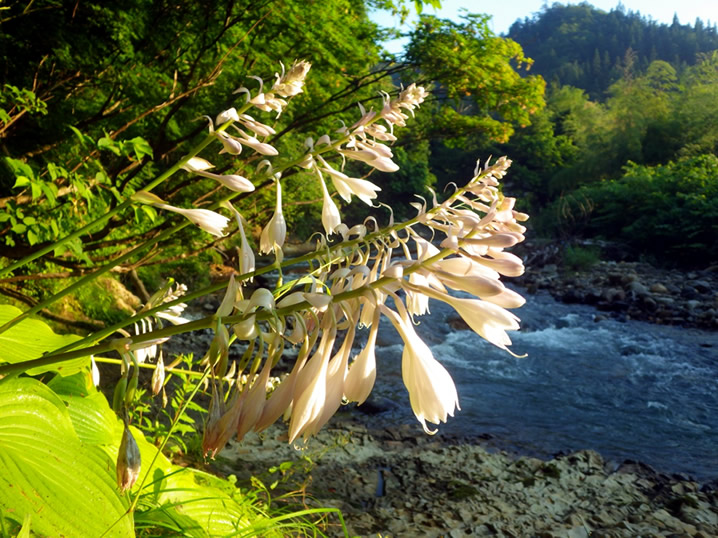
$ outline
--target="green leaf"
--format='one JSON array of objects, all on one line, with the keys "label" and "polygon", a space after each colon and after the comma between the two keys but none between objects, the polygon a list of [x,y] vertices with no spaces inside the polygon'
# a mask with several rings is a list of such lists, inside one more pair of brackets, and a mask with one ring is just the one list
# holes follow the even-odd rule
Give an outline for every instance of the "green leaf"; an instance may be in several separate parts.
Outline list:
[{"label": "green leaf", "polygon": [[[48,325],[37,319],[24,319],[13,327],[0,334],[0,361],[14,364],[20,363],[41,357],[45,353],[65,346],[82,338],[76,335],[59,335],[53,332]],[[56,371],[63,375],[70,375],[82,370],[88,363],[87,358],[82,357],[47,366],[42,366],[29,369],[26,373],[34,375],[49,371]],[[10,305],[0,305],[0,326],[22,314],[22,310]]]},{"label": "green leaf", "polygon": [[28,177],[24,176],[18,176],[14,185],[13,184],[13,188],[22,187],[24,187],[30,185],[31,181]]},{"label": "green leaf", "polygon": [[[138,512],[134,515],[137,527],[147,525],[181,529],[183,536],[199,537],[224,536],[232,535],[239,529],[248,527],[251,523],[250,514],[246,505],[233,498],[227,491],[239,493],[232,484],[208,473],[174,465],[163,455],[158,453],[157,448],[146,440],[140,431],[130,427],[141,454],[142,464],[140,475],[133,489],[134,494],[147,473],[149,475],[141,493]],[[116,457],[121,435],[120,428],[115,444],[106,446],[112,459]],[[256,521],[261,516],[251,513],[251,517]],[[155,463],[150,470],[149,464],[157,456]]]},{"label": "green leaf", "polygon": [[32,533],[42,536],[134,536],[132,516],[125,516],[128,506],[127,500],[119,495],[114,476],[114,463],[100,446],[87,445],[78,439],[64,404],[49,387],[32,378],[9,378],[0,382],[0,465],[3,471],[0,475],[0,508],[10,517],[21,523],[28,513],[32,516]]},{"label": "green leaf", "polygon": [[69,414],[74,428],[81,441],[90,444],[107,444],[118,443],[122,433],[122,428],[104,395],[92,385],[89,369],[67,377],[57,376],[47,384],[66,405]]},{"label": "green leaf", "polygon": [[110,151],[117,155],[121,155],[121,151],[117,143],[109,137],[105,136],[97,141],[97,145],[99,149],[105,149]]},{"label": "green leaf", "polygon": [[128,141],[132,144],[136,156],[139,161],[146,155],[152,157],[153,153],[152,149],[149,143],[144,139],[140,137],[136,137]]}]

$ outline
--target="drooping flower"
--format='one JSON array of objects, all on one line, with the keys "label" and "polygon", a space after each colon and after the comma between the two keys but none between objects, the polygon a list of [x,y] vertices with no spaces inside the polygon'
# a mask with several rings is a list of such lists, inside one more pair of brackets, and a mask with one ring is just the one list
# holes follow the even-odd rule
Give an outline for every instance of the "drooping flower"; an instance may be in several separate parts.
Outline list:
[{"label": "drooping flower", "polygon": [[352,178],[328,165],[320,156],[319,159],[323,166],[321,170],[329,174],[336,189],[340,196],[347,202],[351,202],[351,196],[355,195],[368,205],[372,205],[372,200],[377,197],[377,192],[382,189],[370,181],[357,178]]},{"label": "drooping flower", "polygon": [[348,362],[356,330],[356,325],[350,320],[350,324],[341,347],[329,362],[327,367],[325,400],[320,413],[312,422],[305,427],[304,432],[304,436],[314,435],[324,426],[340,407],[344,393],[345,378],[347,373]]},{"label": "drooping flower", "polygon": [[332,199],[322,177],[321,172],[317,169],[319,181],[321,185],[323,196],[322,219],[322,223],[327,236],[333,233],[335,229],[341,222],[341,217],[338,209],[335,203]]},{"label": "drooping flower", "polygon": [[224,237],[224,229],[227,227],[229,219],[218,213],[209,210],[201,209],[184,209],[164,204],[158,207],[180,214],[205,231],[217,237]]},{"label": "drooping flower", "polygon": [[409,393],[412,410],[427,434],[434,434],[439,430],[430,430],[427,426],[426,421],[436,424],[446,422],[448,416],[453,416],[455,409],[460,409],[455,384],[450,374],[434,357],[428,346],[418,337],[408,316],[402,316],[382,305],[381,310],[390,320],[401,336],[404,343],[404,348],[402,356],[402,378]]},{"label": "drooping flower", "polygon": [[165,367],[162,355],[160,352],[157,362],[156,367],[153,373],[152,378],[152,391],[154,395],[158,395],[164,385],[165,377]]},{"label": "drooping flower", "polygon": [[327,391],[327,376],[332,347],[336,334],[336,328],[332,327],[322,334],[322,338],[314,354],[298,374],[295,386],[289,429],[289,442],[291,443],[302,434],[321,414],[326,403]]},{"label": "drooping flower", "polygon": [[503,308],[491,302],[478,299],[467,299],[455,297],[439,291],[424,287],[406,285],[418,292],[422,292],[431,297],[449,304],[478,335],[500,348],[510,352],[507,346],[511,345],[511,341],[506,331],[519,329],[519,318]]},{"label": "drooping flower", "polygon": [[256,378],[254,382],[247,392],[237,426],[237,440],[241,441],[244,437],[255,425],[260,418],[266,402],[267,384],[272,362],[271,357],[265,361],[265,365],[260,373]]},{"label": "drooping flower", "polygon": [[202,443],[202,452],[205,457],[210,456],[213,460],[217,453],[221,451],[230,439],[237,432],[237,426],[242,409],[244,398],[244,393],[241,393],[237,390],[231,398],[229,403],[225,404],[221,393],[217,391],[215,383],[213,385],[213,392],[210,402],[208,416],[205,425]]},{"label": "drooping flower", "polygon": [[180,214],[205,231],[217,237],[224,237],[223,231],[227,226],[229,219],[220,214],[209,210],[201,209],[184,209],[167,204],[155,195],[145,191],[138,191],[132,195],[132,199],[139,202],[148,204],[170,211]]},{"label": "drooping flower", "polygon": [[[239,266],[240,274],[247,274],[255,271],[256,266],[255,257],[246,237],[242,222],[242,217],[240,214],[229,201],[225,201],[225,206],[234,214],[240,233],[241,244],[239,252]],[[253,277],[242,281],[242,283],[253,281]]]},{"label": "drooping flower", "polygon": [[254,430],[258,432],[262,431],[275,422],[285,411],[292,401],[297,380],[299,374],[305,365],[309,355],[309,348],[307,340],[302,347],[290,374],[284,378],[276,389],[272,393],[263,408],[261,416],[254,425]]},{"label": "drooping flower", "polygon": [[254,185],[247,179],[242,176],[235,174],[224,175],[207,172],[208,169],[214,166],[207,161],[198,157],[194,157],[182,166],[183,169],[205,177],[213,179],[219,182],[226,187],[236,192],[251,192],[255,190]]},{"label": "drooping flower", "polygon": [[367,343],[365,346],[350,366],[344,381],[344,396],[349,401],[356,401],[360,406],[367,399],[373,388],[376,377],[376,362],[375,349],[379,323],[380,313],[380,309],[375,309],[373,318]]},{"label": "drooping flower", "polygon": [[100,383],[100,373],[96,363],[93,356],[91,356],[91,378],[92,382],[95,387],[99,387]]},{"label": "drooping flower", "polygon": [[276,180],[277,192],[275,211],[271,219],[262,231],[260,238],[260,252],[267,253],[280,251],[286,238],[286,222],[282,210],[282,205],[281,182]]}]

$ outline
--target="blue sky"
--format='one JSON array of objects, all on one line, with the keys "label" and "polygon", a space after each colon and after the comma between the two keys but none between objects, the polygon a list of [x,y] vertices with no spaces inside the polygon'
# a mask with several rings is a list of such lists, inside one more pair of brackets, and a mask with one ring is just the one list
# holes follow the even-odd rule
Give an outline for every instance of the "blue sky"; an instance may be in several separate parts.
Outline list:
[{"label": "blue sky", "polygon": [[[489,25],[496,34],[506,33],[514,21],[528,17],[541,10],[546,0],[442,0],[442,9],[437,11],[430,7],[425,7],[425,13],[456,20],[462,7],[472,12],[489,14],[493,17]],[[698,16],[705,22],[718,23],[718,0],[684,0],[676,1],[654,0],[622,0],[621,4],[629,11],[636,11],[661,23],[671,23],[676,13],[681,24],[693,24]],[[388,12],[376,12],[371,18],[383,26],[390,27],[398,25],[398,17],[392,17]],[[602,10],[609,11],[619,4],[619,0],[594,0],[589,3]],[[402,40],[388,42],[385,47],[393,53],[399,52],[404,44]],[[562,0],[562,4],[578,4],[581,0]],[[408,4],[413,7],[413,1],[409,0]],[[406,31],[411,27],[406,26],[402,29]]]}]

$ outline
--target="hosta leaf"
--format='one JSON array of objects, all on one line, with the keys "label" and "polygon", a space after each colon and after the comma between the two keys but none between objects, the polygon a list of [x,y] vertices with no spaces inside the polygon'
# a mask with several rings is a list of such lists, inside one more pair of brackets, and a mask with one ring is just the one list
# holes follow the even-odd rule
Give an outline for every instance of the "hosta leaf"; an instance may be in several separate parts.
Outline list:
[{"label": "hosta leaf", "polygon": [[91,444],[118,444],[122,433],[122,427],[104,395],[95,388],[91,381],[89,370],[66,377],[57,376],[47,384],[66,405],[69,414],[75,431],[80,441]]},{"label": "hosta leaf", "polygon": [[[78,335],[61,335],[54,333],[50,327],[42,321],[34,319],[24,319],[15,326],[0,334],[0,362],[17,363],[34,359],[41,357],[45,353],[55,350],[80,339]],[[49,371],[56,371],[63,375],[70,375],[78,372],[88,365],[88,358],[83,357],[51,365],[33,368],[25,372],[32,376]],[[0,326],[22,314],[22,310],[10,305],[0,305]]]},{"label": "hosta leaf", "polygon": [[[145,440],[143,435],[136,428],[131,428],[142,457],[142,468],[137,483],[132,490],[135,494],[145,474],[149,472],[149,476],[142,491],[139,509],[135,516],[137,526],[158,526],[168,528],[181,529],[182,535],[201,538],[232,535],[239,529],[245,528],[250,525],[249,510],[222,489],[231,489],[226,481],[204,472],[174,465],[163,455],[159,455],[152,469],[148,468],[157,451],[156,447]],[[112,456],[115,458],[118,442],[110,447]],[[252,514],[254,519],[260,516]]]},{"label": "hosta leaf", "polygon": [[49,387],[31,378],[13,378],[0,381],[0,470],[0,507],[4,515],[21,523],[27,514],[31,514],[32,532],[42,536],[106,536],[134,536],[132,517],[124,515],[128,507],[127,500],[119,494],[115,481],[114,463],[100,446],[82,443],[76,434],[64,403]]}]

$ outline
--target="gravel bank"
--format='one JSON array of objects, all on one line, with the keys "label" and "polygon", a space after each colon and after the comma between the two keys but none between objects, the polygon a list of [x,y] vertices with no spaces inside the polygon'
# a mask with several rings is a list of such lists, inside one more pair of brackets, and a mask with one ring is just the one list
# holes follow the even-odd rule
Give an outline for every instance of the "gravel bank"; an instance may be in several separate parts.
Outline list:
[{"label": "gravel bank", "polygon": [[[278,473],[270,474],[266,470],[285,461],[295,461],[291,477],[283,487],[291,489],[306,482],[309,506],[332,506],[342,509],[351,536],[440,537],[488,536],[593,537],[674,536],[718,537],[718,492],[709,484],[701,485],[684,477],[662,475],[637,462],[606,463],[596,451],[581,451],[545,461],[494,450],[481,441],[461,442],[416,434],[416,429],[408,426],[371,431],[345,417],[331,423],[301,451],[287,445],[283,437],[285,429],[277,425],[261,436],[248,437],[242,444],[231,443],[217,464],[221,472],[238,475],[241,481],[254,473],[270,483],[278,478]],[[330,528],[330,535],[342,535],[339,526]],[[315,465],[308,471],[303,467],[308,457]]]}]

